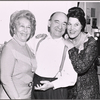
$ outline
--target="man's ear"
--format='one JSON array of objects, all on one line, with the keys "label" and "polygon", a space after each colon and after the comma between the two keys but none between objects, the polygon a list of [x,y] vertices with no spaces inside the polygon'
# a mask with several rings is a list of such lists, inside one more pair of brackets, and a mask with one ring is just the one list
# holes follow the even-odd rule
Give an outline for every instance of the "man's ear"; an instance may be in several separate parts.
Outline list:
[{"label": "man's ear", "polygon": [[49,19],[48,24],[48,32],[50,32],[51,21]]},{"label": "man's ear", "polygon": [[48,27],[50,27],[51,23],[51,21],[48,21]]}]

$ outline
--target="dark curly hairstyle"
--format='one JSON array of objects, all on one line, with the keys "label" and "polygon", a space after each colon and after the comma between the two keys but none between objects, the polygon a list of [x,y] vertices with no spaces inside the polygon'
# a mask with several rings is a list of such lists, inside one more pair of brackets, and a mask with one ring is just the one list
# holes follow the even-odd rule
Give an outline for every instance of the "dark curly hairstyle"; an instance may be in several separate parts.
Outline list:
[{"label": "dark curly hairstyle", "polygon": [[31,23],[31,34],[27,41],[32,37],[34,36],[36,27],[36,20],[34,15],[28,10],[22,10],[18,11],[15,11],[10,17],[10,21],[9,26],[10,30],[10,34],[13,38],[13,36],[15,33],[14,34],[14,29],[16,25],[16,22],[19,18],[24,17],[28,19]]},{"label": "dark curly hairstyle", "polygon": [[81,32],[82,31],[83,33],[86,25],[86,23],[85,14],[83,10],[79,7],[73,7],[69,9],[68,12],[67,16],[69,20],[70,17],[77,18],[80,22],[82,26]]}]

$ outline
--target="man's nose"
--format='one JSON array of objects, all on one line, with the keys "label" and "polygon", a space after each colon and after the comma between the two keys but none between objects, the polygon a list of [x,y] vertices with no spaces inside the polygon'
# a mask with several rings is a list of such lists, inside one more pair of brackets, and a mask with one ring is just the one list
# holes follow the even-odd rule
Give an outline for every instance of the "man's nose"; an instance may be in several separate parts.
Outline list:
[{"label": "man's nose", "polygon": [[61,23],[60,25],[59,23],[58,28],[61,29],[62,27]]}]

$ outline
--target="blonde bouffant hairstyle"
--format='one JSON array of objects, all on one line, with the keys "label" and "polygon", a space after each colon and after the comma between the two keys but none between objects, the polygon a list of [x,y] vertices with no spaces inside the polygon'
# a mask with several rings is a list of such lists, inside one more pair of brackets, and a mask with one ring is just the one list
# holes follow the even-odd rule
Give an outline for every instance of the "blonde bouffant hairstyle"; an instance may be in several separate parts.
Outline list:
[{"label": "blonde bouffant hairstyle", "polygon": [[22,10],[18,11],[15,11],[10,17],[10,21],[9,26],[10,30],[10,34],[13,38],[14,33],[15,35],[14,29],[16,25],[16,22],[18,19],[23,17],[28,19],[30,21],[31,25],[31,34],[27,41],[32,37],[34,36],[36,28],[36,20],[34,15],[28,10]]}]

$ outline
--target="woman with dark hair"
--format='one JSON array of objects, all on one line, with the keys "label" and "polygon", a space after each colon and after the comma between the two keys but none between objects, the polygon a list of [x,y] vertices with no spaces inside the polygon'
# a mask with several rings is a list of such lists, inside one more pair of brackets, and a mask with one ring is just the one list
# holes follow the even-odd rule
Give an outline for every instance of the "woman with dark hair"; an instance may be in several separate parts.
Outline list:
[{"label": "woman with dark hair", "polygon": [[68,10],[68,15],[67,13],[68,19],[68,24],[67,26],[68,38],[69,36],[68,40],[70,40],[73,46],[69,51],[69,56],[73,66],[75,70],[78,74],[77,82],[74,87],[69,87],[69,99],[98,99],[99,97],[99,83],[96,69],[97,65],[96,67],[95,63],[98,56],[98,51],[97,42],[93,37],[89,37],[84,31],[86,25],[85,14],[83,10],[81,8],[77,7],[73,7]]},{"label": "woman with dark hair", "polygon": [[32,80],[34,73],[35,70],[37,66],[36,63],[35,55],[34,55],[29,47],[26,42],[31,38],[34,36],[35,32],[36,22],[35,17],[30,11],[26,10],[21,10],[13,13],[10,18],[10,33],[13,38],[5,44],[2,51],[1,60],[1,79],[2,85],[0,91],[0,99],[30,99],[31,95],[32,85]]}]

